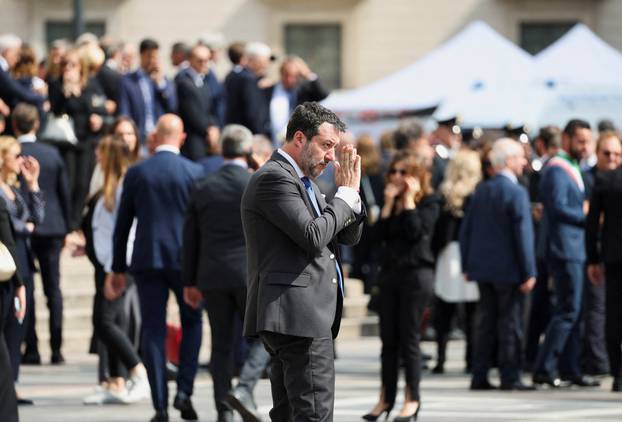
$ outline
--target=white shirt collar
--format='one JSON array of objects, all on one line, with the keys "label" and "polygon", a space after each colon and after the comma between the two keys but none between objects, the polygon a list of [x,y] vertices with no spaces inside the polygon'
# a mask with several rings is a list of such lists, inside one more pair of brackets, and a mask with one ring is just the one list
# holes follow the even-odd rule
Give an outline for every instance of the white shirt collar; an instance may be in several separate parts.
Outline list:
[{"label": "white shirt collar", "polygon": [[26,134],[19,136],[17,140],[21,143],[32,143],[36,142],[36,135],[32,134]]},{"label": "white shirt collar", "polygon": [[302,178],[306,176],[304,174],[298,165],[295,161],[290,155],[280,148],[276,151],[280,154],[292,165],[297,174],[299,178]]},{"label": "white shirt collar", "polygon": [[166,145],[161,145],[155,148],[155,151],[156,153],[165,151],[167,152],[171,152],[177,155],[181,154],[180,153],[180,149],[171,145],[168,145],[164,144]]},{"label": "white shirt collar", "polygon": [[9,67],[8,63],[4,57],[0,55],[0,67],[3,71],[7,72],[9,71]]},{"label": "white shirt collar", "polygon": [[518,181],[517,177],[511,170],[507,169],[503,169],[503,170],[498,171],[498,174],[508,178],[509,179],[514,183],[518,183]]},{"label": "white shirt collar", "polygon": [[248,164],[246,160],[243,158],[235,158],[231,159],[224,159],[223,161],[223,165],[235,165],[244,168],[248,168]]},{"label": "white shirt collar", "polygon": [[190,66],[186,66],[185,70],[191,77],[196,86],[199,87],[203,86],[204,82],[204,75],[199,74],[195,69]]}]

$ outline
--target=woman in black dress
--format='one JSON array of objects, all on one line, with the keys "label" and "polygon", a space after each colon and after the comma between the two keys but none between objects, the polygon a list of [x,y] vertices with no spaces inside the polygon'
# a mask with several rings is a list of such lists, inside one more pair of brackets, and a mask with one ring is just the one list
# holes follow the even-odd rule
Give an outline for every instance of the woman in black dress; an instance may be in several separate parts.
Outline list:
[{"label": "woman in black dress", "polygon": [[413,154],[399,153],[392,161],[386,180],[384,204],[378,224],[378,235],[384,246],[384,254],[380,276],[380,332],[382,344],[381,361],[382,388],[379,401],[369,414],[362,416],[366,420],[375,420],[384,413],[390,414],[396,398],[400,361],[404,365],[406,380],[405,400],[399,416],[394,421],[416,421],[421,404],[419,389],[422,368],[420,343],[423,312],[432,295],[434,278],[434,258],[431,248],[431,241],[436,221],[439,215],[439,199],[432,191],[430,173]]},{"label": "woman in black dress", "polygon": [[95,150],[97,141],[103,132],[105,119],[109,115],[106,106],[107,99],[101,86],[94,76],[97,66],[93,64],[89,54],[84,50],[71,50],[64,55],[61,64],[61,79],[50,80],[49,87],[49,97],[52,111],[56,116],[67,115],[73,120],[74,130],[77,140],[77,144],[57,145],[66,164],[72,198],[71,217],[70,225],[72,230],[78,228],[81,220],[82,210],[89,191],[89,184],[95,165]]}]

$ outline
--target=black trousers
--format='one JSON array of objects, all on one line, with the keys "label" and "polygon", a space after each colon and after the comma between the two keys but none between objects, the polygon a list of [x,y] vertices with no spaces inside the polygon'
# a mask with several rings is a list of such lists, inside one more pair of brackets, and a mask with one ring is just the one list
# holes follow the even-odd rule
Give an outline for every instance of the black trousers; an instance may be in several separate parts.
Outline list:
[{"label": "black trousers", "polygon": [[92,320],[96,336],[105,348],[108,365],[109,375],[112,377],[126,377],[128,370],[138,365],[141,361],[139,356],[127,334],[129,322],[124,307],[124,296],[111,301],[104,297],[103,288],[106,274],[101,266],[97,266],[95,270],[96,292],[94,302]]},{"label": "black trousers", "polygon": [[539,259],[537,262],[537,281],[535,286],[531,293],[531,303],[526,337],[525,356],[526,363],[531,368],[534,364],[538,353],[540,342],[540,338],[545,332],[551,318],[553,306],[552,301],[552,295],[549,285],[549,277],[550,275],[547,262]]},{"label": "black trousers", "polygon": [[610,368],[610,372],[612,376],[617,378],[622,377],[622,370],[621,366],[622,354],[621,350],[622,346],[622,264],[619,263],[605,264],[606,278],[606,314],[605,331],[607,350],[609,358]]},{"label": "black trousers", "polygon": [[226,290],[209,290],[203,292],[205,306],[211,330],[211,346],[210,369],[214,386],[214,398],[217,411],[222,412],[228,408],[222,401],[232,387],[231,382],[234,372],[234,355],[236,339],[236,321],[243,318],[246,300],[246,288]]},{"label": "black trousers", "polygon": [[299,337],[263,331],[259,335],[272,359],[270,375],[273,404],[270,416],[272,422],[333,422],[335,380],[333,338],[313,338]]},{"label": "black trousers", "polygon": [[476,337],[473,373],[472,378],[474,383],[481,383],[487,379],[493,357],[496,353],[502,385],[510,385],[520,381],[520,369],[522,361],[521,354],[521,293],[517,284],[501,283],[478,282],[480,297]]},{"label": "black trousers", "polygon": [[605,313],[606,287],[603,285],[594,285],[585,276],[584,297],[582,315],[584,331],[583,344],[583,369],[585,373],[592,374],[603,374],[609,372],[609,365],[605,337]]},{"label": "black trousers", "polygon": [[10,314],[14,312],[13,299],[13,289],[10,282],[0,283],[0,420],[4,422],[16,422],[19,420],[18,415],[16,395],[13,379],[13,375],[12,368],[4,332],[7,320]]},{"label": "black trousers", "polygon": [[74,229],[79,227],[85,200],[88,194],[90,181],[95,165],[95,153],[96,143],[91,141],[86,140],[79,142],[77,147],[72,146],[60,147],[59,151],[65,163],[67,171],[71,198],[71,205],[70,228]]},{"label": "black trousers", "polygon": [[437,364],[443,366],[446,360],[446,351],[452,326],[454,315],[458,314],[461,304],[464,309],[464,330],[466,338],[465,361],[467,370],[472,367],[474,325],[477,306],[477,302],[452,303],[445,301],[439,297],[435,297],[434,302],[434,316],[433,323],[436,334],[437,350]]},{"label": "black trousers", "polygon": [[[62,293],[60,287],[60,256],[63,244],[63,237],[51,236],[33,236],[31,239],[31,247],[34,257],[38,260],[40,270],[44,293],[47,299],[47,304],[49,315],[50,347],[53,353],[60,352],[62,344],[63,302]],[[38,352],[38,343],[36,331],[36,319],[34,299],[33,304],[29,311],[30,321],[28,325],[25,339],[27,352]]]},{"label": "black trousers", "polygon": [[395,271],[381,275],[380,288],[380,334],[382,343],[381,360],[381,374],[385,402],[392,405],[396,399],[400,359],[404,366],[406,382],[412,400],[420,400],[419,386],[421,377],[422,361],[422,354],[420,348],[422,318],[424,310],[432,297],[434,274],[432,268],[423,268],[415,270],[410,269]]}]

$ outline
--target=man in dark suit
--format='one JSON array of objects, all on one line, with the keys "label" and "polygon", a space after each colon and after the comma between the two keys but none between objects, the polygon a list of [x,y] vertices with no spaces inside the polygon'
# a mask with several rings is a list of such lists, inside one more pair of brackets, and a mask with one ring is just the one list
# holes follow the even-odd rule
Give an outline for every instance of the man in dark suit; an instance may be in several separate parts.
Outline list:
[{"label": "man in dark suit", "polygon": [[[622,166],[613,171],[600,173],[597,177],[590,201],[590,210],[587,218],[586,233],[586,242],[588,266],[588,276],[591,282],[599,286],[605,280],[606,296],[606,342],[611,374],[614,378],[611,391],[618,392],[622,391],[621,347],[622,341],[622,276],[622,256],[619,252],[622,246],[622,180]],[[604,275],[601,265],[604,264]],[[601,226],[601,217],[603,222]]]},{"label": "man in dark suit", "polygon": [[[233,421],[233,412],[226,406],[225,399],[231,387],[236,326],[236,322],[242,320],[244,316],[246,297],[247,262],[244,235],[240,213],[240,204],[243,192],[251,176],[246,159],[252,155],[252,133],[242,125],[231,125],[224,128],[222,139],[224,165],[219,170],[198,182],[189,202],[184,229],[183,256],[183,274],[186,296],[193,300],[188,304],[197,309],[203,299],[210,324],[212,336],[212,349],[210,367],[214,385],[214,396],[219,422]],[[240,375],[240,383],[236,405],[242,405],[244,421],[258,421],[257,411],[252,396],[253,389],[270,357],[259,341],[256,347],[251,347],[249,359],[253,364],[244,366]]]},{"label": "man in dark suit", "polygon": [[[605,335],[606,313],[606,290],[603,283],[594,283],[586,276],[584,296],[584,306],[582,314],[582,322],[584,326],[584,336],[582,344],[583,366],[587,375],[603,375],[609,373],[609,366]],[[590,199],[598,174],[614,170],[620,165],[622,157],[622,144],[616,132],[605,131],[600,134],[596,147],[597,163],[582,173],[586,189],[586,198]]]},{"label": "man in dark suit", "polygon": [[[60,255],[68,228],[70,199],[66,171],[64,162],[56,149],[48,145],[37,142],[36,133],[39,127],[39,119],[36,107],[21,102],[15,107],[12,117],[13,128],[22,148],[22,154],[34,157],[39,162],[40,168],[39,182],[45,203],[45,215],[43,221],[35,227],[31,240],[32,250],[39,263],[43,287],[49,312],[50,347],[52,352],[51,360],[52,364],[62,364],[64,359],[61,353],[63,312],[63,299],[60,287]],[[41,363],[38,349],[35,325],[36,321],[34,305],[29,308],[28,326],[26,328],[26,348],[22,361],[26,363]]]},{"label": "man in dark suit", "polygon": [[[598,386],[598,382],[583,375],[579,357],[579,338],[578,321],[582,304],[585,256],[585,239],[584,229],[586,208],[585,203],[585,189],[579,163],[586,153],[586,146],[591,140],[592,134],[589,123],[576,119],[567,123],[562,136],[562,148],[555,157],[551,158],[542,172],[540,184],[540,195],[544,209],[542,224],[546,231],[543,238],[546,243],[545,255],[553,278],[556,301],[551,320],[546,331],[544,341],[539,350],[534,367],[533,380],[535,384],[546,384],[555,388],[561,386],[562,382],[559,376],[561,369],[559,363],[563,350],[566,362],[563,376],[570,382],[579,386]],[[568,341],[572,341],[571,346],[564,351]]]},{"label": "man in dark suit", "polygon": [[159,117],[165,113],[173,113],[177,111],[177,99],[174,84],[165,77],[158,58],[159,46],[155,40],[145,39],[140,44],[140,66],[136,71],[123,75],[120,92],[119,114],[132,118],[139,128],[141,143],[144,143],[146,135],[152,132]]},{"label": "man in dark suit", "polygon": [[194,161],[204,158],[208,147],[218,142],[219,133],[218,120],[212,108],[211,94],[209,86],[205,81],[205,76],[209,69],[210,52],[207,46],[199,44],[192,48],[188,62],[189,66],[179,72],[175,80],[179,101],[179,115],[182,119],[187,132],[187,137],[182,148],[182,155]]},{"label": "man in dark suit", "polygon": [[225,82],[225,86],[227,102],[226,124],[240,124],[248,128],[254,134],[270,134],[268,109],[264,94],[258,85],[259,80],[265,75],[271,59],[271,50],[266,44],[256,42],[245,45],[244,55],[245,65],[229,74]]},{"label": "man in dark suit", "polygon": [[305,102],[314,101],[318,102],[329,96],[329,91],[319,78],[317,74],[313,73],[305,62],[300,57],[292,56],[285,59],[280,68],[280,82],[270,86],[264,89],[264,94],[268,103],[270,126],[273,144],[275,147],[279,146],[284,135],[289,118],[296,106]]},{"label": "man in dark suit", "polygon": [[285,145],[274,154],[270,160],[252,176],[242,199],[242,219],[247,245],[248,271],[248,292],[244,328],[245,336],[260,337],[272,358],[271,374],[273,405],[270,416],[273,421],[332,421],[334,401],[334,364],[333,341],[339,330],[343,300],[343,273],[339,262],[337,242],[350,245],[356,244],[360,238],[365,214],[357,191],[360,183],[360,159],[355,148],[349,145],[339,149],[339,163],[335,178],[339,188],[333,200],[327,204],[313,181],[335,157],[335,151],[345,127],[335,114],[316,103],[304,103],[295,109],[288,125]]},{"label": "man in dark suit", "polygon": [[504,138],[495,142],[489,156],[497,174],[479,186],[469,204],[460,232],[460,241],[463,270],[467,280],[477,280],[480,294],[479,311],[471,386],[471,390],[486,390],[494,388],[487,378],[493,357],[497,355],[502,389],[507,390],[525,390],[534,388],[523,384],[521,380],[521,308],[522,296],[534,287],[536,274],[533,229],[529,199],[526,189],[519,184],[517,177],[521,175],[526,162],[522,146],[512,139]]},{"label": "man in dark suit", "polygon": [[[619,138],[612,132],[605,138],[601,138],[597,148],[598,161],[596,165],[609,170],[597,172],[591,191],[589,212],[587,217],[586,232],[586,245],[588,268],[588,278],[594,289],[604,289],[605,311],[605,341],[609,364],[609,371],[614,380],[611,390],[617,392],[622,391],[621,353],[622,335],[622,272],[622,256],[619,252],[622,246],[622,168],[620,164],[622,148]],[[603,263],[605,272],[603,277],[602,267]]]},{"label": "man in dark suit", "polygon": [[194,182],[203,175],[201,166],[179,156],[179,150],[184,140],[183,123],[176,115],[166,114],[159,119],[154,136],[155,155],[128,170],[123,183],[123,190],[113,237],[113,273],[106,278],[105,291],[108,298],[118,297],[125,288],[127,267],[126,262],[126,250],[128,237],[133,221],[137,220],[136,234],[131,264],[129,268],[135,279],[140,302],[142,322],[142,351],[151,389],[153,405],[157,412],[151,422],[168,421],[168,396],[165,348],[166,328],[166,307],[169,291],[173,290],[179,306],[182,329],[179,370],[177,376],[177,392],[173,406],[181,411],[182,419],[196,420],[197,416],[190,399],[198,366],[197,360],[202,336],[201,311],[193,309],[184,302],[180,259],[183,223],[186,207]]},{"label": "man in dark suit", "polygon": [[11,77],[10,71],[18,61],[21,44],[21,40],[16,36],[12,34],[0,35],[0,99],[4,101],[9,108],[13,109],[18,103],[23,102],[31,104],[41,108],[46,100],[45,97],[25,87]]}]

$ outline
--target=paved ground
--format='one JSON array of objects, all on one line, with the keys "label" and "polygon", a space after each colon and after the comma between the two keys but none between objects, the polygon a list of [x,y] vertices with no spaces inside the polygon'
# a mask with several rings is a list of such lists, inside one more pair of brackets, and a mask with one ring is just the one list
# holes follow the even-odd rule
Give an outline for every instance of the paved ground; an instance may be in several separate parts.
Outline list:
[{"label": "paved ground", "polygon": [[[460,360],[462,346],[460,342],[452,342],[448,374],[441,376],[425,374],[422,383],[423,407],[419,419],[423,421],[463,421],[467,422],[484,421],[550,421],[561,420],[565,422],[586,421],[594,422],[622,421],[622,394],[609,393],[610,380],[605,380],[601,389],[587,390],[538,391],[522,393],[480,392],[475,393],[467,390],[469,379],[463,374]],[[35,400],[36,406],[21,408],[21,420],[27,422],[74,422],[147,421],[153,413],[149,402],[128,406],[83,406],[80,399],[92,391],[95,376],[95,357],[81,356],[68,356],[69,363],[62,367],[24,367],[20,389],[22,395]],[[339,422],[359,421],[361,415],[367,412],[376,401],[379,385],[379,341],[373,337],[338,344],[336,409],[334,421]],[[194,400],[202,421],[215,421],[215,411],[213,407],[211,381],[210,376],[202,372],[197,380]],[[268,381],[264,380],[257,386],[256,399],[265,415],[269,412],[270,396]],[[178,412],[171,408],[172,421],[180,421]],[[424,346],[429,353],[433,351],[431,343]],[[170,389],[174,395],[174,385],[170,384]]]}]

